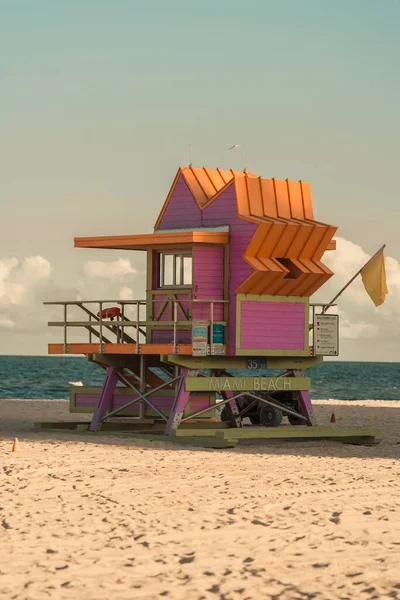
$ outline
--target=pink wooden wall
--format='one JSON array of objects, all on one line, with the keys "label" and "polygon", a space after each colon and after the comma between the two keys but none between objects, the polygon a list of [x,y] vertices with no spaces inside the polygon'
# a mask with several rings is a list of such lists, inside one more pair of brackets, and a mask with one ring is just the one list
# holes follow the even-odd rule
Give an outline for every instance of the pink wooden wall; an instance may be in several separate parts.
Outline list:
[{"label": "pink wooden wall", "polygon": [[157,229],[185,228],[230,226],[229,274],[229,297],[230,301],[228,315],[228,354],[235,355],[236,321],[236,297],[235,292],[238,287],[253,271],[249,265],[243,260],[243,255],[250,240],[257,227],[257,225],[238,218],[235,190],[233,184],[227,189],[203,211],[199,209],[182,177],[178,182],[172,195],[167,209]]},{"label": "pink wooden wall", "polygon": [[241,306],[241,322],[240,349],[289,350],[304,350],[305,336],[305,314],[304,303],[298,302],[272,302],[242,301]]},{"label": "pink wooden wall", "polygon": [[235,292],[238,287],[253,271],[251,267],[243,260],[243,255],[250,240],[257,227],[257,225],[238,218],[237,211],[236,197],[233,184],[203,211],[203,227],[212,227],[229,225],[230,229],[229,264],[229,299],[230,301],[228,315],[228,354],[235,355],[236,319],[236,297]]},{"label": "pink wooden wall", "polygon": [[[223,299],[224,273],[224,251],[223,247],[213,246],[197,246],[193,248],[193,297],[197,299]],[[193,303],[193,319],[202,320],[210,320],[210,304]],[[223,304],[214,304],[214,321],[223,321]]]}]

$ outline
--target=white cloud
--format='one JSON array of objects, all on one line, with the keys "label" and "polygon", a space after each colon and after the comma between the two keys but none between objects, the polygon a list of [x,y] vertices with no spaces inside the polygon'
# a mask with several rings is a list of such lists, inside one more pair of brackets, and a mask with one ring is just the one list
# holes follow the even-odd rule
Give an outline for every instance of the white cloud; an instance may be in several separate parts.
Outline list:
[{"label": "white cloud", "polygon": [[49,261],[43,257],[39,255],[35,256],[24,258],[23,267],[23,276],[38,280],[43,279],[48,279],[52,273],[53,269]]},{"label": "white cloud", "polygon": [[121,258],[114,261],[107,262],[103,261],[89,261],[85,263],[84,268],[85,275],[91,278],[120,278],[129,275],[133,275],[137,273],[136,269],[133,268],[129,259]]},{"label": "white cloud", "polygon": [[120,300],[133,300],[134,298],[134,294],[132,289],[126,286],[124,288],[123,286],[120,290],[119,296]]},{"label": "white cloud", "polygon": [[[48,327],[47,321],[62,321],[63,306],[43,306],[43,302],[80,300],[123,299],[127,300],[144,297],[145,278],[143,272],[135,269],[128,258],[119,258],[111,262],[91,261],[85,265],[84,271],[76,274],[76,287],[70,285],[66,282],[62,268],[55,268],[45,257],[37,255],[21,258],[11,257],[0,259],[0,353],[8,352],[10,347],[15,348],[22,353],[46,353],[46,343],[62,341],[63,333],[62,328]],[[87,341],[87,332],[75,327],[68,330],[68,341]],[[86,317],[78,307],[68,306],[68,316],[69,320],[82,320]],[[128,306],[124,309],[130,317],[133,313],[133,308]],[[98,309],[97,305],[88,305],[95,313]],[[130,284],[134,278],[136,290]]]},{"label": "white cloud", "polygon": [[378,324],[376,325],[362,321],[360,322],[351,322],[347,314],[342,311],[338,311],[339,316],[340,328],[340,337],[343,339],[369,339],[373,338],[378,334],[379,330]]},{"label": "white cloud", "polygon": [[[337,310],[340,316],[340,337],[344,340],[383,340],[387,337],[400,336],[400,264],[394,257],[385,257],[387,280],[389,292],[383,305],[376,307],[366,292],[362,282],[361,275],[357,277],[336,301],[338,305]],[[337,237],[337,250],[328,252],[323,256],[323,262],[334,272],[334,276],[322,287],[312,299],[313,302],[320,301],[329,302],[371,257],[361,247],[345,239]],[[334,309],[329,309],[332,314]]]},{"label": "white cloud", "polygon": [[19,266],[19,262],[17,258],[13,257],[13,258],[0,259],[0,307],[5,305],[14,304],[20,304],[25,294],[25,286],[14,281],[10,277],[15,270]]},{"label": "white cloud", "polygon": [[12,320],[5,317],[0,316],[0,328],[11,328],[15,326],[15,324]]},{"label": "white cloud", "polygon": [[5,330],[12,330],[17,333],[21,332],[26,333],[31,332],[44,333],[49,314],[55,316],[55,311],[50,307],[44,308],[42,302],[49,300],[58,300],[67,296],[69,300],[75,297],[76,290],[58,286],[52,278],[53,269],[49,261],[40,255],[27,257],[20,261],[16,257],[0,259],[0,330],[3,330],[3,339]]}]

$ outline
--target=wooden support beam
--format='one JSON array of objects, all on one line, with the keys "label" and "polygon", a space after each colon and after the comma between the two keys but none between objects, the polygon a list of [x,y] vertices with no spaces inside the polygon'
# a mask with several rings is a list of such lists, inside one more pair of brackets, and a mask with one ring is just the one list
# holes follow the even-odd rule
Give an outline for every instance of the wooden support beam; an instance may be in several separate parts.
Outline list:
[{"label": "wooden support beam", "polygon": [[358,428],[338,428],[330,426],[302,427],[304,426],[287,426],[285,427],[255,427],[233,428],[215,431],[216,437],[226,439],[291,439],[334,439],[351,443],[355,440],[362,440],[362,443],[379,443],[383,437],[378,429],[368,428],[364,429]]},{"label": "wooden support beam", "polygon": [[[184,356],[178,356],[168,355],[160,357],[164,362],[168,362],[175,365],[192,369],[238,369],[243,370],[247,368],[247,362],[253,357],[247,356],[210,356],[206,357]],[[323,362],[323,357],[318,356],[314,357],[265,357],[266,369],[305,369]]]}]

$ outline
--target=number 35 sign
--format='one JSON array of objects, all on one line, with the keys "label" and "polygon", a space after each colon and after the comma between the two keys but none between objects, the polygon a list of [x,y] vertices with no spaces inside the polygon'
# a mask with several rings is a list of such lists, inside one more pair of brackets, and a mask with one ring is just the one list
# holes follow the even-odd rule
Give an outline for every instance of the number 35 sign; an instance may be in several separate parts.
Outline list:
[{"label": "number 35 sign", "polygon": [[247,360],[247,364],[246,368],[250,370],[261,370],[266,369],[266,359],[264,358],[248,358]]}]

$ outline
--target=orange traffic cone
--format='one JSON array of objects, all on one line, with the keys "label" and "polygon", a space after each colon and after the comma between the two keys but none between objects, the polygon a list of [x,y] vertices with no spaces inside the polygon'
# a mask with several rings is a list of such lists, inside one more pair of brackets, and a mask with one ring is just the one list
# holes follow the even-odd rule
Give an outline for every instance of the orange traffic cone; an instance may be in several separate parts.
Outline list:
[{"label": "orange traffic cone", "polygon": [[13,446],[12,448],[12,452],[16,452],[19,451],[20,447],[19,449],[19,443],[18,438],[14,438]]},{"label": "orange traffic cone", "polygon": [[336,423],[336,418],[334,413],[332,413],[330,421],[330,423]]}]

